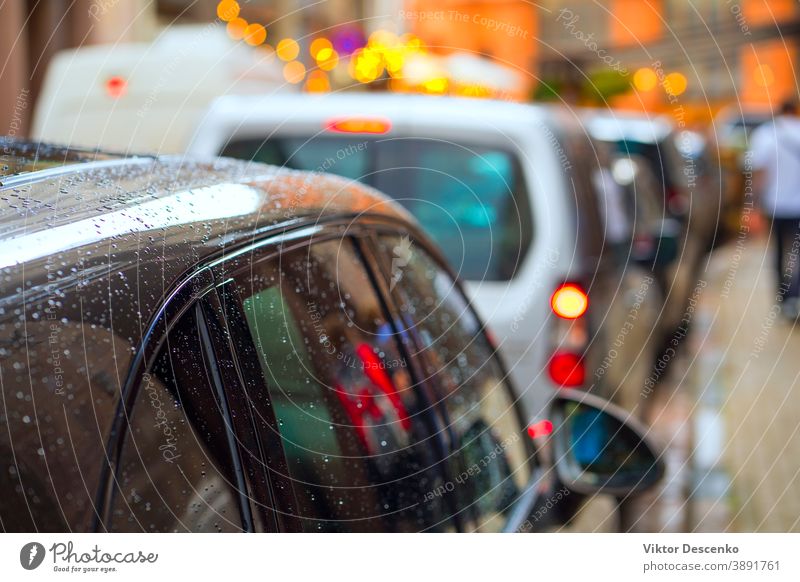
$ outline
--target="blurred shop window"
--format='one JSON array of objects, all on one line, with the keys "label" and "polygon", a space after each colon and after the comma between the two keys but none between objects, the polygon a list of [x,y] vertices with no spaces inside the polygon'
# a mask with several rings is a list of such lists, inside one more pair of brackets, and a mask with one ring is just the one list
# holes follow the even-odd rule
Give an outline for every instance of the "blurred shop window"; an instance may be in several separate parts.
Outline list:
[{"label": "blurred shop window", "polygon": [[774,27],[776,22],[781,22],[792,18],[797,15],[797,4],[796,0],[770,0],[766,2],[763,0],[743,0],[742,4],[744,21],[750,26],[766,25]]},{"label": "blurred shop window", "polygon": [[663,4],[661,0],[651,0],[645,3],[640,0],[612,0],[609,5],[610,37],[611,45],[633,45],[644,44],[657,40],[662,37],[664,24],[662,20]]}]

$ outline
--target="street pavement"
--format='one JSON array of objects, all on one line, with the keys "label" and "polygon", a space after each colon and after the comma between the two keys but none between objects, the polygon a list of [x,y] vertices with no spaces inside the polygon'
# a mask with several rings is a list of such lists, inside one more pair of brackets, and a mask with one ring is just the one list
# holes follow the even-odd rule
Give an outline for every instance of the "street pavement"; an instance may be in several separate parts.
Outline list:
[{"label": "street pavement", "polygon": [[[691,312],[689,333],[680,352],[670,363],[670,370],[651,396],[647,412],[652,428],[652,437],[663,445],[667,473],[659,489],[636,498],[623,528],[630,531],[765,532],[800,532],[800,323],[788,322],[778,314],[772,255],[766,235],[743,236],[713,251],[703,266],[696,304]],[[615,504],[608,496],[598,496],[589,501],[573,523],[562,531],[614,531],[618,526]]]}]

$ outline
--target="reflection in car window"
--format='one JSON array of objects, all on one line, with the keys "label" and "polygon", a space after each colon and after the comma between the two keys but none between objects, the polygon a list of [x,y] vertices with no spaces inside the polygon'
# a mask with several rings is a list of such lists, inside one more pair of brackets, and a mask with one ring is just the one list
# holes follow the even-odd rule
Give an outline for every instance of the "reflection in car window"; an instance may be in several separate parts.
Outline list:
[{"label": "reflection in car window", "polygon": [[497,531],[505,525],[508,511],[528,480],[529,473],[523,428],[517,415],[511,390],[478,321],[451,277],[423,250],[407,239],[388,237],[380,241],[381,251],[388,256],[403,255],[403,260],[395,264],[390,281],[394,286],[406,325],[421,341],[428,375],[436,379],[435,385],[442,390],[441,399],[455,443],[455,452],[449,460],[450,474],[458,475],[451,493],[468,530]]},{"label": "reflection in car window", "polygon": [[190,311],[171,333],[165,346],[149,373],[145,375],[133,408],[129,413],[130,427],[123,446],[117,477],[118,487],[113,503],[111,529],[115,531],[182,532],[230,532],[242,530],[239,497],[235,489],[230,454],[224,434],[227,428],[208,376],[195,313]]},{"label": "reflection in car window", "polygon": [[440,530],[448,527],[443,501],[423,502],[426,492],[436,489],[444,480],[423,394],[413,385],[408,363],[400,351],[392,323],[388,320],[351,241],[326,242],[283,254],[279,262],[262,262],[236,280],[249,329],[257,348],[284,449],[304,531],[397,531]]},{"label": "reflection in car window", "polygon": [[462,277],[469,280],[507,280],[512,277],[524,257],[532,239],[532,223],[529,203],[520,163],[516,155],[505,149],[429,139],[407,138],[370,140],[325,136],[312,138],[282,138],[239,140],[228,144],[221,155],[263,162],[296,169],[330,172],[367,183],[396,199],[418,219]]}]

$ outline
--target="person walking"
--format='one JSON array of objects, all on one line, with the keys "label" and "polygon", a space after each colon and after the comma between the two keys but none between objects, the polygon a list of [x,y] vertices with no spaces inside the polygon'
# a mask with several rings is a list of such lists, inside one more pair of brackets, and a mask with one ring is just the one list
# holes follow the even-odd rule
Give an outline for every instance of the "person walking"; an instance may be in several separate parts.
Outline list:
[{"label": "person walking", "polygon": [[800,250],[800,120],[797,101],[791,100],[783,103],[773,121],[762,125],[753,132],[748,156],[752,165],[754,190],[763,211],[771,220],[771,235],[775,244],[775,265],[777,276],[777,295],[783,315],[791,319],[797,319],[800,314],[800,262],[797,255]]}]

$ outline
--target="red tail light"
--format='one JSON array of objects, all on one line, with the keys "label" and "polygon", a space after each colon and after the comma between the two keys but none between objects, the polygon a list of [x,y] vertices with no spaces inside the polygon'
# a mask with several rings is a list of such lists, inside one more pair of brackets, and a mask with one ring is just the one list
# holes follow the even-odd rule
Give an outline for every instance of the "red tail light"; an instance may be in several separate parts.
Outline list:
[{"label": "red tail light", "polygon": [[557,352],[551,359],[548,366],[548,370],[551,380],[558,385],[565,387],[575,387],[583,385],[586,376],[585,363],[579,354],[568,352]]},{"label": "red tail light", "polygon": [[126,79],[120,76],[112,76],[105,81],[105,89],[108,96],[114,99],[117,99],[123,96],[127,91],[127,83]]},{"label": "red tail light", "polygon": [[533,439],[549,435],[553,432],[553,423],[549,420],[542,420],[528,426],[527,431],[529,437]]},{"label": "red tail light", "polygon": [[564,319],[575,319],[583,315],[586,311],[588,307],[588,296],[584,290],[578,285],[573,283],[566,283],[558,288],[551,297],[551,306],[555,314]]},{"label": "red tail light", "polygon": [[388,119],[377,117],[363,118],[351,117],[331,120],[327,122],[325,127],[329,131],[341,133],[353,133],[382,134],[387,133],[391,128],[391,123]]}]

